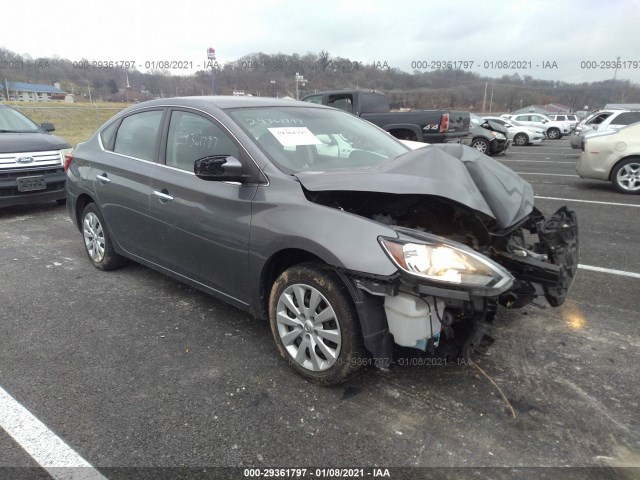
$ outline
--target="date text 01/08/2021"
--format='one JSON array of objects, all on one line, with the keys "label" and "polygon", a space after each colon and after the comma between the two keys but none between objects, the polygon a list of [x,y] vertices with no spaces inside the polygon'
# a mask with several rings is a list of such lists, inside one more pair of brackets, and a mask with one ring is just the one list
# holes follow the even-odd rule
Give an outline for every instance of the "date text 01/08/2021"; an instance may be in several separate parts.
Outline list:
[{"label": "date text 01/08/2021", "polygon": [[245,468],[242,475],[246,478],[304,478],[308,477],[315,478],[363,478],[368,477],[379,478],[392,478],[388,468],[374,468]]}]

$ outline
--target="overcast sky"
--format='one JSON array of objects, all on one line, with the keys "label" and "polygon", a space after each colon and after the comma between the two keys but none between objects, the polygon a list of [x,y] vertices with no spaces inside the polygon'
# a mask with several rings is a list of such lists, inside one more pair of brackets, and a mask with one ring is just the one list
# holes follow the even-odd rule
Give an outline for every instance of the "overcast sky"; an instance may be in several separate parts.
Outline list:
[{"label": "overcast sky", "polygon": [[[144,69],[144,62],[164,60],[193,62],[194,66],[206,62],[206,47],[215,47],[219,63],[229,62],[252,52],[299,54],[327,50],[330,54],[369,64],[376,61],[411,73],[413,62],[424,62],[422,71],[431,71],[432,61],[474,61],[471,71],[494,77],[515,73],[541,78],[571,82],[606,80],[614,77],[614,66],[600,63],[620,59],[628,63],[617,71],[617,78],[640,82],[640,0],[598,1],[594,0],[480,1],[418,1],[412,2],[370,1],[241,0],[220,2],[203,0],[168,2],[113,0],[107,2],[53,1],[33,0],[27,6],[12,2],[2,8],[3,22],[0,45],[15,52],[35,57],[56,55],[71,60],[81,59],[122,61],[133,60]],[[528,68],[499,70],[492,69],[490,62],[518,63]]]}]

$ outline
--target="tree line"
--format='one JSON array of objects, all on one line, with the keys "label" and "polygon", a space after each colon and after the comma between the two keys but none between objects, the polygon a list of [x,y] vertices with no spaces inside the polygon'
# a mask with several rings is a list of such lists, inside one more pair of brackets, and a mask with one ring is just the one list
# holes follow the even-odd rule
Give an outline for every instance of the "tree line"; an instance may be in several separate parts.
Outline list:
[{"label": "tree line", "polygon": [[[417,109],[448,108],[476,111],[508,112],[533,104],[559,103],[567,106],[573,111],[601,107],[608,103],[640,103],[640,85],[626,80],[574,83],[536,79],[529,75],[512,74],[497,78],[485,77],[473,72],[456,69],[405,72],[381,62],[366,63],[346,58],[332,56],[324,50],[317,53],[297,54],[283,54],[250,53],[232,62],[222,64],[212,61],[208,66],[215,68],[215,90],[217,95],[230,95],[235,92],[260,96],[295,96],[297,75],[299,96],[317,91],[335,89],[370,89],[385,92],[390,96],[392,107]],[[87,59],[77,62],[59,57],[31,58],[0,47],[0,81],[52,84],[57,81],[64,91],[75,94],[77,101],[90,99],[106,101],[124,98],[116,94],[127,90],[144,93],[149,98],[190,95],[210,95],[212,90],[212,74],[209,68],[182,75],[174,70],[156,68],[143,72],[134,67],[124,65],[111,68],[90,68],[93,62]]]}]

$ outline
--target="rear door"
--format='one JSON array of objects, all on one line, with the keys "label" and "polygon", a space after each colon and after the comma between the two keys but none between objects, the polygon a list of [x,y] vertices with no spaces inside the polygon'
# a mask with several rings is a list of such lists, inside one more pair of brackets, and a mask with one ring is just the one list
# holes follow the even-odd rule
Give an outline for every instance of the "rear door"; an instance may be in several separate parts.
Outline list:
[{"label": "rear door", "polygon": [[239,159],[248,170],[251,161],[245,151],[221,123],[204,114],[186,109],[176,109],[169,111],[166,143],[161,160],[151,182],[151,213],[154,219],[157,237],[156,247],[160,265],[180,275],[243,303],[248,303],[248,292],[246,288],[251,210],[251,203],[257,189],[257,184],[241,184],[233,182],[205,181],[194,175],[194,162],[200,158],[216,155],[230,155]]},{"label": "rear door", "polygon": [[156,164],[161,126],[165,110],[156,108],[133,113],[122,119],[114,133],[105,139],[104,151],[92,160],[94,189],[101,210],[114,242],[123,250],[132,255],[145,258],[153,251],[154,239],[150,229],[149,206],[150,180]]}]

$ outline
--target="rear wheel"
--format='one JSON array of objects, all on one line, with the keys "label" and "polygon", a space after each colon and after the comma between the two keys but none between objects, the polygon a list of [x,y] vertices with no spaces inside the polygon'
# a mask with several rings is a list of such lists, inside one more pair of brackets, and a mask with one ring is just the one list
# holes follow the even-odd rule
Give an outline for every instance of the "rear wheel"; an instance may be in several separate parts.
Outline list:
[{"label": "rear wheel", "polygon": [[490,145],[488,141],[482,138],[474,138],[471,144],[471,147],[476,149],[479,151],[488,155],[490,152]]},{"label": "rear wheel", "polygon": [[95,267],[102,270],[111,270],[120,267],[126,263],[126,259],[115,252],[100,211],[98,209],[94,203],[90,203],[83,210],[81,223],[85,249],[90,259]]},{"label": "rear wheel", "polygon": [[640,158],[630,158],[619,163],[612,171],[611,178],[613,184],[617,191],[628,194],[640,194]]},{"label": "rear wheel", "polygon": [[367,356],[364,347],[357,314],[351,298],[346,288],[336,273],[329,269],[313,263],[304,263],[290,268],[281,274],[272,286],[269,304],[269,313],[271,330],[280,355],[285,358],[296,372],[312,382],[323,385],[334,385],[344,382],[357,373],[367,363]]},{"label": "rear wheel", "polygon": [[555,128],[549,128],[547,132],[547,138],[552,139],[558,139],[561,137],[561,133],[559,129]]},{"label": "rear wheel", "polygon": [[518,146],[523,146],[528,144],[529,143],[529,139],[527,135],[523,133],[519,133],[514,136],[514,138],[513,143]]}]

